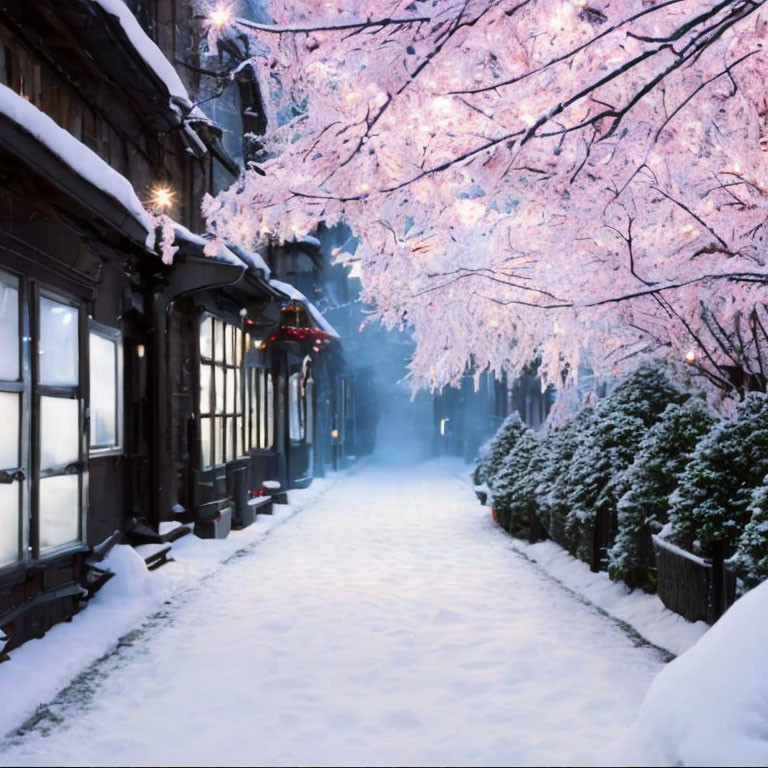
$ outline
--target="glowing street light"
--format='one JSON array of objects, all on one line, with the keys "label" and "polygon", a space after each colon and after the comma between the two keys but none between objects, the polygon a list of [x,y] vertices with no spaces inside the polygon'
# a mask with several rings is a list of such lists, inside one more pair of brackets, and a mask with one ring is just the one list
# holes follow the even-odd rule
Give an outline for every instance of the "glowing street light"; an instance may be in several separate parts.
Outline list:
[{"label": "glowing street light", "polygon": [[155,212],[160,213],[167,211],[173,207],[175,200],[175,193],[168,185],[156,185],[150,189],[149,202]]},{"label": "glowing street light", "polygon": [[696,360],[696,355],[695,351],[691,349],[692,350],[688,350],[685,356],[685,361],[686,359],[687,364],[692,365]]},{"label": "glowing street light", "polygon": [[219,4],[211,13],[209,17],[210,24],[219,30],[228,25],[232,18],[232,12],[230,6],[223,4]]}]

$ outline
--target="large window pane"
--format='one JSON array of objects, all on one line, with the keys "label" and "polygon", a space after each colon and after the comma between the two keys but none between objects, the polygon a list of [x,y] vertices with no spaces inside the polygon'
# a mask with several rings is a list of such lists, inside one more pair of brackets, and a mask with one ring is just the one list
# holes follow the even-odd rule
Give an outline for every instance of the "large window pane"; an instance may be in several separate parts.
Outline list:
[{"label": "large window pane", "polygon": [[212,462],[211,439],[211,424],[212,420],[209,418],[201,418],[201,453],[202,467],[205,468],[211,466]]},{"label": "large window pane", "polygon": [[225,361],[227,365],[233,365],[235,357],[234,346],[234,327],[226,323],[225,328]]},{"label": "large window pane", "polygon": [[260,447],[258,440],[258,406],[257,373],[257,369],[249,368],[250,388],[249,398],[250,418],[250,438],[248,444],[250,448],[256,448]]},{"label": "large window pane", "polygon": [[43,470],[66,466],[79,461],[79,443],[80,437],[79,414],[79,400],[49,397],[42,397],[40,414],[41,424],[41,450],[40,469]]},{"label": "large window pane", "polygon": [[0,469],[15,469],[20,465],[19,458],[19,425],[20,395],[13,393],[0,392],[0,433]]},{"label": "large window pane", "polygon": [[226,454],[225,459],[230,460],[236,457],[237,451],[236,439],[235,420],[232,416],[226,420],[226,427],[227,431],[226,436]]},{"label": "large window pane", "polygon": [[201,365],[200,370],[200,414],[206,414],[210,413],[210,403],[212,380],[212,367],[208,365]]},{"label": "large window pane", "polygon": [[310,378],[306,381],[305,388],[305,412],[306,416],[305,423],[305,437],[308,444],[313,444],[314,428],[314,380]]},{"label": "large window pane", "polygon": [[243,413],[243,403],[241,387],[241,373],[239,369],[235,369],[234,394],[235,392],[235,412],[239,414]]},{"label": "large window pane", "polygon": [[274,444],[274,386],[272,374],[267,374],[267,396],[266,400],[267,440],[266,448],[272,448]]},{"label": "large window pane", "polygon": [[40,301],[40,330],[39,349],[40,383],[48,385],[77,386],[79,382],[78,371],[78,312],[76,308],[47,297],[42,297]]},{"label": "large window pane", "polygon": [[223,322],[219,320],[214,320],[215,328],[215,332],[214,336],[215,346],[214,354],[217,361],[223,362],[224,356],[224,326]]},{"label": "large window pane", "polygon": [[18,280],[0,271],[0,380],[13,381],[19,379],[19,339],[18,316]]},{"label": "large window pane", "polygon": [[223,463],[224,459],[223,441],[224,437],[224,420],[221,418],[215,418],[215,425],[214,433],[215,437],[215,450],[214,454],[215,464],[219,464]]},{"label": "large window pane", "polygon": [[79,505],[79,475],[62,475],[57,477],[44,478],[39,481],[39,525],[41,550],[48,549],[76,541],[80,538],[79,525],[80,514]]},{"label": "large window pane", "polygon": [[118,418],[118,396],[117,363],[118,346],[117,342],[92,332],[90,336],[90,412],[91,416],[90,433],[90,447],[115,447],[119,442],[117,430]]},{"label": "large window pane", "polygon": [[226,369],[226,413],[235,413],[235,373],[234,369]]},{"label": "large window pane", "polygon": [[239,366],[242,360],[243,346],[243,332],[239,329],[235,329],[235,364]]},{"label": "large window pane", "polygon": [[292,441],[301,441],[300,404],[299,390],[300,384],[299,379],[300,373],[292,373],[289,378],[288,395],[289,393],[289,436]]},{"label": "large window pane", "polygon": [[17,560],[19,553],[19,509],[20,487],[19,483],[15,482],[8,484],[0,484],[0,565]]},{"label": "large window pane", "polygon": [[200,353],[202,357],[210,359],[212,358],[213,323],[213,317],[207,317],[202,322],[200,326]]},{"label": "large window pane", "polygon": [[264,449],[269,448],[267,436],[267,398],[266,389],[267,375],[265,369],[259,369],[259,384],[258,407],[259,429],[259,448]]},{"label": "large window pane", "polygon": [[215,395],[215,412],[221,415],[224,411],[224,369],[217,366],[215,369],[215,386],[216,390]]}]

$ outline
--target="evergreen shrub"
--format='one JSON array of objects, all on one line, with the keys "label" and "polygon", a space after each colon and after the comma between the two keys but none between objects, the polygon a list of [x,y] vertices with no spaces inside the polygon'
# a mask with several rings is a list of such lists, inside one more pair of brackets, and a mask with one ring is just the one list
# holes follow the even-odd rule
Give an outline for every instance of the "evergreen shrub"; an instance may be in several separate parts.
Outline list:
[{"label": "evergreen shrub", "polygon": [[562,482],[566,485],[565,504],[568,509],[564,527],[566,549],[598,569],[615,537],[618,500],[623,492],[623,474],[633,462],[643,437],[670,403],[681,403],[686,397],[665,375],[663,367],[657,364],[645,364],[624,379],[596,408],[591,422],[583,434]]},{"label": "evergreen shrub", "polygon": [[738,406],[733,416],[720,422],[700,441],[679,478],[678,488],[671,497],[670,519],[674,541],[686,549],[700,549],[707,555],[712,555],[718,547],[724,556],[730,555],[738,544],[752,513],[753,493],[762,483],[768,471],[768,395],[761,393],[750,393]]},{"label": "evergreen shrub", "polygon": [[512,450],[518,440],[528,428],[523,423],[518,413],[516,412],[506,418],[488,444],[485,453],[479,458],[477,466],[473,475],[473,479],[476,485],[487,484],[491,487],[491,479],[500,469],[503,461]]},{"label": "evergreen shrub", "polygon": [[648,591],[654,591],[656,586],[656,573],[652,534],[659,533],[668,520],[669,498],[677,484],[677,477],[684,468],[698,442],[712,427],[715,421],[701,400],[693,398],[681,405],[672,402],[663,412],[658,422],[651,427],[641,441],[635,459],[622,478],[620,486],[624,492],[618,502],[617,536],[608,554],[608,567],[611,578],[624,580],[631,588],[640,587]]},{"label": "evergreen shrub", "polygon": [[527,428],[503,462],[499,472],[491,479],[492,502],[497,514],[500,525],[512,534],[533,541],[545,538],[545,533],[536,515],[535,479],[537,474],[536,464],[540,459],[540,439],[536,432]]},{"label": "evergreen shrub", "polygon": [[735,571],[739,581],[739,591],[743,592],[749,590],[768,578],[768,475],[761,485],[753,491],[749,509],[750,519],[739,539],[736,552],[729,564]]}]

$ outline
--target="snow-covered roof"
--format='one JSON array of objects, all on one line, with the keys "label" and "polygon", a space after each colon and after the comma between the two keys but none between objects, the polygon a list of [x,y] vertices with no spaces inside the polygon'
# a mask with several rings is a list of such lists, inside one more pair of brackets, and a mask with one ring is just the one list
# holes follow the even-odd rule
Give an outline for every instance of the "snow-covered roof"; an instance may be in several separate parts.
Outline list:
[{"label": "snow-covered roof", "polygon": [[151,216],[143,207],[131,183],[89,148],[57,124],[49,117],[32,104],[4,85],[0,84],[0,113],[30,134],[64,162],[78,175],[91,184],[113,198],[135,218],[147,232],[146,245],[150,250],[154,250],[155,235]]},{"label": "snow-covered roof", "polygon": [[245,263],[251,268],[263,272],[266,278],[269,278],[271,271],[269,267],[261,255],[255,252],[248,251],[239,247],[230,245],[230,249]]},{"label": "snow-covered roof", "polygon": [[130,42],[147,65],[166,86],[173,100],[183,108],[187,114],[194,108],[187,90],[173,66],[158,47],[144,31],[131,11],[122,0],[89,0],[99,6],[107,13],[116,17]]},{"label": "snow-covered roof", "polygon": [[319,328],[327,333],[334,338],[340,338],[340,335],[317,308],[303,293],[293,286],[282,281],[272,279],[269,281],[272,286],[287,296],[292,300],[302,303],[306,308],[313,320]]},{"label": "snow-covered roof", "polygon": [[[209,257],[222,261],[260,271],[269,279],[270,268],[259,254],[247,251],[231,244],[227,246],[221,245],[215,255]],[[210,245],[210,241],[203,236],[194,233],[180,223],[174,221],[174,229],[177,240],[182,240],[195,245],[202,249]]]},{"label": "snow-covered roof", "polygon": [[307,235],[297,241],[301,244],[309,245],[314,248],[321,248],[321,243],[319,239],[311,235]]},{"label": "snow-covered roof", "polygon": [[[202,236],[194,233],[186,227],[175,221],[173,223],[176,240],[193,244],[202,250],[206,248],[211,243]],[[246,263],[231,249],[221,244],[215,254],[207,254],[208,258],[237,266],[246,267]]]}]

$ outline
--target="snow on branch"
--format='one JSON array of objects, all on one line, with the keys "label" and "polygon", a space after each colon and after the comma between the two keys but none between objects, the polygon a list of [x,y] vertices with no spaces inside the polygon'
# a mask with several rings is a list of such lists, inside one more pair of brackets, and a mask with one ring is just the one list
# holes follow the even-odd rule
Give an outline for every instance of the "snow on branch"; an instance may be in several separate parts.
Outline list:
[{"label": "snow on branch", "polygon": [[604,2],[461,0],[436,5],[419,18],[400,0],[343,0],[310,6],[271,0],[272,24],[237,27],[254,38],[253,67],[262,73],[276,117],[263,139],[266,161],[236,184],[205,207],[210,225],[218,232],[249,231],[253,246],[270,239],[291,240],[311,232],[320,223],[346,222],[360,239],[353,257],[367,299],[387,326],[412,328],[417,342],[411,381],[435,388],[459,380],[468,364],[514,375],[535,359],[545,380],[558,385],[585,361],[599,374],[618,374],[652,356],[664,355],[705,386],[735,395],[765,386],[768,258],[768,127],[764,85],[768,69],[764,41],[768,27],[768,0],[684,0]]}]

